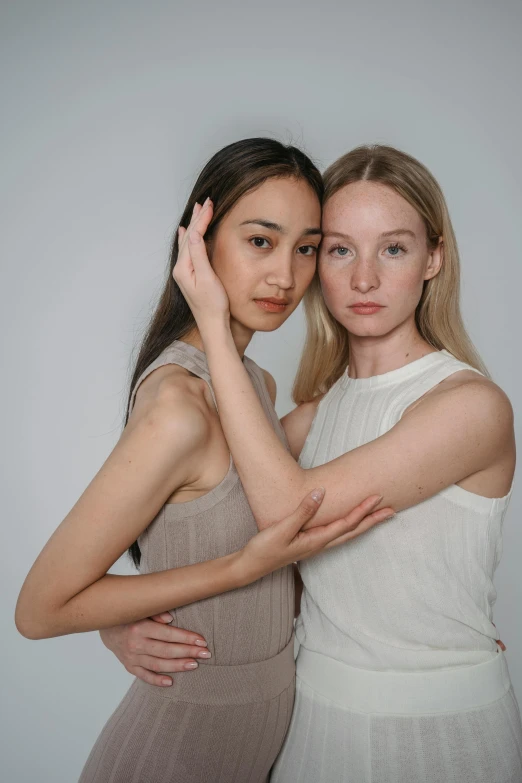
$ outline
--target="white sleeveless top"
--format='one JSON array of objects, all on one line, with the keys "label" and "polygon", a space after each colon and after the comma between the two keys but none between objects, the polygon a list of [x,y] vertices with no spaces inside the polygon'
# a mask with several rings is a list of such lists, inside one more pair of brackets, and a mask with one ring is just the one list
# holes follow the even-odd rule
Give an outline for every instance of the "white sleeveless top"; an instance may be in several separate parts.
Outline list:
[{"label": "white sleeveless top", "polygon": [[[497,632],[492,623],[492,608],[497,596],[492,580],[501,555],[502,524],[511,493],[502,498],[485,498],[453,484],[429,499],[396,514],[392,520],[376,527],[356,539],[299,564],[304,586],[300,617],[295,631],[300,645],[356,667],[377,670],[424,670],[477,664],[491,659],[497,653]],[[321,465],[386,433],[397,423],[408,406],[454,372],[473,369],[444,350],[434,352],[396,370],[370,378],[352,379],[345,373],[321,400],[299,460],[305,469]]]}]

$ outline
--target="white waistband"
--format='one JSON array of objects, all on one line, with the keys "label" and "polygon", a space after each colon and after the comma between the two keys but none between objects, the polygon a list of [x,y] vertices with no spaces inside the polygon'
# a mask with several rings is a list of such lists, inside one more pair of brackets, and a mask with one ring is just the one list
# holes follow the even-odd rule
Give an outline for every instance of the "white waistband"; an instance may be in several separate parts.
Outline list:
[{"label": "white waistband", "polygon": [[394,714],[422,714],[461,711],[486,705],[502,697],[509,689],[511,684],[505,656],[500,650],[491,661],[477,665],[432,671],[394,672],[368,670],[352,667],[332,658],[301,647],[296,661],[297,677],[319,694],[345,709],[356,712]]}]

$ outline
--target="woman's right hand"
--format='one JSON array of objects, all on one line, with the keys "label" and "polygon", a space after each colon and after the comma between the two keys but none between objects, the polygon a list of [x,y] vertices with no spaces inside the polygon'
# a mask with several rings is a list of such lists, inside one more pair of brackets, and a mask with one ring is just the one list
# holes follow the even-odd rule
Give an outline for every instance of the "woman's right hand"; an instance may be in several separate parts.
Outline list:
[{"label": "woman's right hand", "polygon": [[252,538],[240,552],[240,565],[247,580],[252,581],[284,566],[310,557],[324,550],[343,543],[362,534],[374,526],[390,518],[394,513],[393,509],[386,507],[376,511],[372,510],[383,500],[381,496],[370,496],[353,509],[347,516],[324,525],[303,529],[317,512],[324,497],[324,489],[316,489],[304,498],[298,507],[292,514],[264,529]]},{"label": "woman's right hand", "polygon": [[189,671],[197,668],[197,659],[206,659],[210,657],[206,642],[200,634],[171,626],[172,617],[168,612],[129,624],[116,626],[101,630],[100,635],[103,643],[118,659],[129,673],[151,685],[168,686],[172,685],[172,679],[167,673]]}]

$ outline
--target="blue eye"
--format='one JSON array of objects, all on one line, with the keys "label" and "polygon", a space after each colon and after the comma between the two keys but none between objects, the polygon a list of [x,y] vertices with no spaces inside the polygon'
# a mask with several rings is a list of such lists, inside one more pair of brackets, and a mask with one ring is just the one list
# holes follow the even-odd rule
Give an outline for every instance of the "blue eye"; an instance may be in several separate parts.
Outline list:
[{"label": "blue eye", "polygon": [[343,246],[335,246],[328,252],[338,254],[338,257],[346,257],[349,251],[349,249]]},{"label": "blue eye", "polygon": [[401,253],[402,252],[406,252],[405,248],[396,242],[395,244],[389,245],[386,249],[389,253],[391,258],[392,257],[398,257]]}]

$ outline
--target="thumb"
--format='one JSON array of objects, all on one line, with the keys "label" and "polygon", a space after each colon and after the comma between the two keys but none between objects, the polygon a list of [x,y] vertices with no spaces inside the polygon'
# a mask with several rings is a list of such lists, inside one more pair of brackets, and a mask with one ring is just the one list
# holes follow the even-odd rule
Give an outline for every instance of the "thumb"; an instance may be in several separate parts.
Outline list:
[{"label": "thumb", "polygon": [[169,612],[165,612],[160,614],[151,616],[150,619],[151,619],[156,622],[165,624],[169,624],[172,620],[172,616]]},{"label": "thumb", "polygon": [[317,512],[323,500],[325,493],[325,488],[317,488],[308,494],[301,502],[295,511],[285,520],[288,532],[295,536],[308,521],[312,519]]}]

